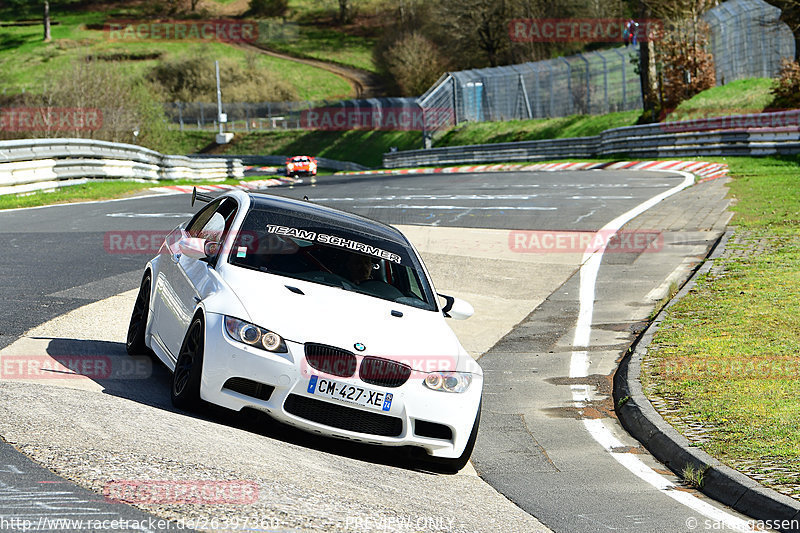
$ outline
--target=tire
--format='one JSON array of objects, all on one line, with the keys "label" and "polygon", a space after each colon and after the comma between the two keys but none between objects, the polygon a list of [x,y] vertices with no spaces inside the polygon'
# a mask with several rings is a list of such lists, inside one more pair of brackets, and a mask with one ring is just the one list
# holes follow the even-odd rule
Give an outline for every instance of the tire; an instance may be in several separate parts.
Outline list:
[{"label": "tire", "polygon": [[466,466],[472,454],[477,438],[481,415],[482,401],[481,400],[473,427],[465,448],[461,456],[457,458],[443,458],[429,457],[424,460],[433,467],[434,469],[442,473],[455,474]]},{"label": "tire", "polygon": [[136,300],[129,325],[126,342],[126,350],[129,355],[143,355],[152,353],[145,343],[145,334],[149,313],[151,286],[151,276],[148,272],[143,279]]},{"label": "tire", "polygon": [[171,398],[173,405],[177,408],[185,410],[197,410],[202,407],[202,401],[200,397],[200,387],[203,362],[204,340],[204,326],[201,317],[196,317],[191,323],[181,347],[173,375],[171,390]]}]

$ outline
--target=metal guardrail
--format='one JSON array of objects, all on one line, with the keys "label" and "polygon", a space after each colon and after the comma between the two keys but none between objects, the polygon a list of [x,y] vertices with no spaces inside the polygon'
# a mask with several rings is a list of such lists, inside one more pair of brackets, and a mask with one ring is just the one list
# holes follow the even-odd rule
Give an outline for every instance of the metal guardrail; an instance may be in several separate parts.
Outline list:
[{"label": "metal guardrail", "polygon": [[633,158],[697,157],[718,156],[757,156],[800,153],[800,109],[786,112],[756,114],[617,128],[604,131],[599,136],[588,137],[446,147],[385,153],[382,164],[387,168],[399,168],[426,165],[531,161],[566,158],[587,158],[624,155]]},{"label": "metal guardrail", "polygon": [[244,170],[240,160],[229,158],[201,158],[167,155],[135,145],[85,139],[59,138],[55,139],[31,139],[7,141],[0,141],[0,187],[20,185],[48,181],[68,180],[73,178],[144,179],[150,180],[181,179],[206,180],[211,179],[242,178]]},{"label": "metal guardrail", "polygon": [[483,163],[545,160],[565,157],[590,158],[595,156],[598,137],[575,138],[501,143],[482,145],[471,145],[391,152],[383,154],[383,165],[387,168],[398,168],[429,165],[469,163]]}]

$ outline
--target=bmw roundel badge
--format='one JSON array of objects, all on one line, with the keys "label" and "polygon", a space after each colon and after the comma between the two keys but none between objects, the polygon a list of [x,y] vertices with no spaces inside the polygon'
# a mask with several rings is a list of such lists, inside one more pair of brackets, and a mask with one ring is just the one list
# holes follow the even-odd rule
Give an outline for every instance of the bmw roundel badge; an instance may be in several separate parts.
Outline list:
[{"label": "bmw roundel badge", "polygon": [[354,344],[354,347],[357,351],[362,352],[366,349],[366,346],[363,344],[359,342]]}]

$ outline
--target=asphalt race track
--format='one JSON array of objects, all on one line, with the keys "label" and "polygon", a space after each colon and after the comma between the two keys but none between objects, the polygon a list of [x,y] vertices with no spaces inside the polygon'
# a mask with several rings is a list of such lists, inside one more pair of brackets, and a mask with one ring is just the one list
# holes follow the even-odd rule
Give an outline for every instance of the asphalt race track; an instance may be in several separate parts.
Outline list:
[{"label": "asphalt race track", "polygon": [[[617,362],[671,282],[684,280],[717,240],[728,219],[722,184],[717,180],[679,190],[686,176],[663,172],[566,171],[388,177],[323,177],[300,186],[270,190],[274,194],[309,199],[401,226],[423,255],[437,288],[473,302],[477,315],[452,327],[487,372],[482,424],[471,467],[452,477],[417,471],[400,454],[312,437],[250,417],[214,410],[199,416],[176,411],[169,403],[168,372],[156,363],[137,379],[36,382],[0,378],[0,437],[83,489],[64,481],[0,442],[0,516],[148,517],[141,510],[106,501],[99,493],[111,479],[249,479],[261,488],[257,504],[241,506],[140,505],[145,512],[172,519],[215,516],[269,519],[258,530],[387,530],[389,516],[394,530],[505,531],[589,531],[692,531],[698,525],[743,530],[744,518],[684,486],[624,432],[614,416],[609,381]],[[4,281],[0,289],[0,350],[15,354],[104,354],[122,359],[124,331],[144,263],[153,252],[147,243],[133,253],[113,238],[169,231],[193,212],[187,195],[168,195],[0,212],[0,232],[6,250],[0,257]],[[596,232],[617,218],[626,231],[659,236],[650,250],[618,247],[589,262],[577,246],[542,250],[543,237],[573,231]],[[618,217],[669,191],[670,196],[629,220]],[[48,496],[40,491],[55,486],[64,494]]]}]

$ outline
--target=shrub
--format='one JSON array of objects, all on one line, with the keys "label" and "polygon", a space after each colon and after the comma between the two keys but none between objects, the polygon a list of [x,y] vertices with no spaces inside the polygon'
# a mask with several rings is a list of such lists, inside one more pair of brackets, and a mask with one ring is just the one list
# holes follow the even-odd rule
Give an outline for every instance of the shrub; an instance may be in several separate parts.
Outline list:
[{"label": "shrub", "polygon": [[792,61],[784,59],[779,74],[774,80],[770,92],[774,98],[769,107],[776,109],[791,109],[800,107],[800,64],[796,61]]},{"label": "shrub", "polygon": [[0,131],[1,138],[63,137],[78,137],[129,143],[134,141],[133,130],[139,131],[137,142],[159,150],[167,139],[167,125],[162,105],[154,99],[148,85],[125,74],[117,65],[92,61],[76,61],[71,69],[56,77],[43,90],[41,94],[28,93],[6,97],[2,107],[24,107],[41,109],[56,108],[98,109],[102,115],[99,128],[93,129],[78,127],[73,130],[65,130],[54,126],[49,128],[43,120],[42,128],[31,131]]},{"label": "shrub", "polygon": [[390,47],[385,54],[385,59],[388,70],[404,96],[419,96],[432,86],[446,69],[446,62],[433,43],[419,33],[415,32],[403,36]]},{"label": "shrub", "polygon": [[[160,86],[165,94],[165,99],[169,101],[194,102],[216,102],[216,85],[214,60],[204,55],[200,55],[161,62],[149,73],[149,79]],[[228,102],[244,102],[289,101],[299,98],[293,86],[280,79],[271,71],[259,65],[257,61],[250,60],[247,67],[232,59],[224,58],[220,61],[220,76],[223,99]]]},{"label": "shrub", "polygon": [[288,9],[288,0],[249,0],[249,6],[248,13],[254,16],[271,17],[281,17],[285,15]]},{"label": "shrub", "polygon": [[684,23],[676,26],[667,32],[661,42],[657,43],[658,60],[661,64],[663,107],[668,108],[675,108],[680,102],[716,85],[716,76],[713,58],[712,54],[708,51],[708,40],[707,36],[710,32],[706,24],[699,24],[695,26],[690,23]]}]

